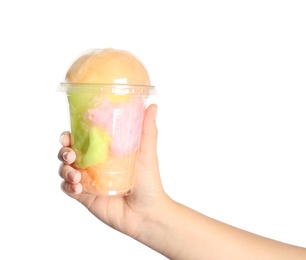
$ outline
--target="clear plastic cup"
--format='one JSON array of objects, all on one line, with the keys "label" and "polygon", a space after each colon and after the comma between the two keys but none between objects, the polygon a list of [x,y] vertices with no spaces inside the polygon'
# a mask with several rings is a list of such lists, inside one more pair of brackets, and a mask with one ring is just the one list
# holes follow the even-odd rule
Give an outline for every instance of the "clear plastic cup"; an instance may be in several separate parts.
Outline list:
[{"label": "clear plastic cup", "polygon": [[100,84],[70,83],[61,83],[58,90],[66,93],[69,106],[69,113],[71,132],[71,145],[77,156],[76,160],[73,167],[82,173],[81,182],[84,193],[100,195],[128,195],[132,193],[134,179],[142,129],[143,120],[148,98],[157,92],[153,86],[139,85],[115,84]]}]

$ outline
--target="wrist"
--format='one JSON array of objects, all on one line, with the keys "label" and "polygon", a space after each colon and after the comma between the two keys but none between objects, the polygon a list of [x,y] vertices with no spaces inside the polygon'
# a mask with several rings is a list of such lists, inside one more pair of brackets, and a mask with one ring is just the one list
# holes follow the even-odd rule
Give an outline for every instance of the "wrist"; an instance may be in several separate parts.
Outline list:
[{"label": "wrist", "polygon": [[175,241],[172,237],[172,229],[177,225],[173,225],[175,221],[175,216],[179,210],[179,204],[170,198],[169,196],[165,195],[165,197],[159,202],[157,207],[149,212],[143,216],[142,224],[139,229],[139,233],[133,238],[135,239],[143,244],[164,255],[168,257],[169,252],[174,252],[176,248]]}]

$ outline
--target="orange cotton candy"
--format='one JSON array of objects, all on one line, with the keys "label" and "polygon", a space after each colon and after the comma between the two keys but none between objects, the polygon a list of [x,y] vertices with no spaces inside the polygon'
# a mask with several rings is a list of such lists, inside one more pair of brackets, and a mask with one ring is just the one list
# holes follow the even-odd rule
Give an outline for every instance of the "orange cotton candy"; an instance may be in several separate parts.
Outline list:
[{"label": "orange cotton candy", "polygon": [[126,84],[131,84],[150,85],[150,81],[148,73],[143,65],[134,55],[127,51],[108,48],[105,49],[95,49],[89,50],[76,60],[69,69],[66,75],[66,81],[74,83],[90,83],[115,84],[119,83]]},{"label": "orange cotton candy", "polygon": [[85,169],[78,169],[82,174],[82,178],[81,183],[83,187],[83,191],[86,193],[95,194],[116,195],[125,194],[132,189],[135,169],[135,164],[136,152],[135,152],[119,157],[109,156],[104,163],[89,167]]}]

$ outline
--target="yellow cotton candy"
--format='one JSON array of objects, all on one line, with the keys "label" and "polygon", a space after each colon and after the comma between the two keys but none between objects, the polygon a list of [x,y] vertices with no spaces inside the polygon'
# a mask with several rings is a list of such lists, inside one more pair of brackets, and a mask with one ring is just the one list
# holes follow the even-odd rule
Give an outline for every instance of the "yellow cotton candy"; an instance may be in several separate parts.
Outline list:
[{"label": "yellow cotton candy", "polygon": [[104,97],[107,98],[110,102],[111,103],[117,105],[115,104],[119,104],[125,102],[126,102],[130,99],[131,95],[127,95],[123,94],[123,95],[105,94]]}]

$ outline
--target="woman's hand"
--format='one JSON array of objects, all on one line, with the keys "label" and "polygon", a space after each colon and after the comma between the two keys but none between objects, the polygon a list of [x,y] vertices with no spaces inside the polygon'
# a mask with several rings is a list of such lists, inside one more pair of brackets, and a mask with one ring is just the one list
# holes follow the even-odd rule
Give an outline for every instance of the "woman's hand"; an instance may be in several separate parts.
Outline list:
[{"label": "woman's hand", "polygon": [[60,141],[63,146],[58,153],[58,158],[62,163],[59,169],[59,174],[63,179],[61,187],[64,192],[84,205],[93,214],[99,219],[111,227],[126,234],[135,238],[138,236],[143,222],[147,216],[164,207],[166,202],[170,200],[164,191],[161,183],[156,150],[158,132],[155,120],[158,107],[154,104],[148,107],[146,111],[143,126],[140,149],[137,164],[133,192],[131,195],[121,197],[99,196],[82,193],[82,185],[80,184],[81,174],[70,165],[76,160],[76,155],[70,146],[71,137],[69,132],[65,132],[60,136]]}]

